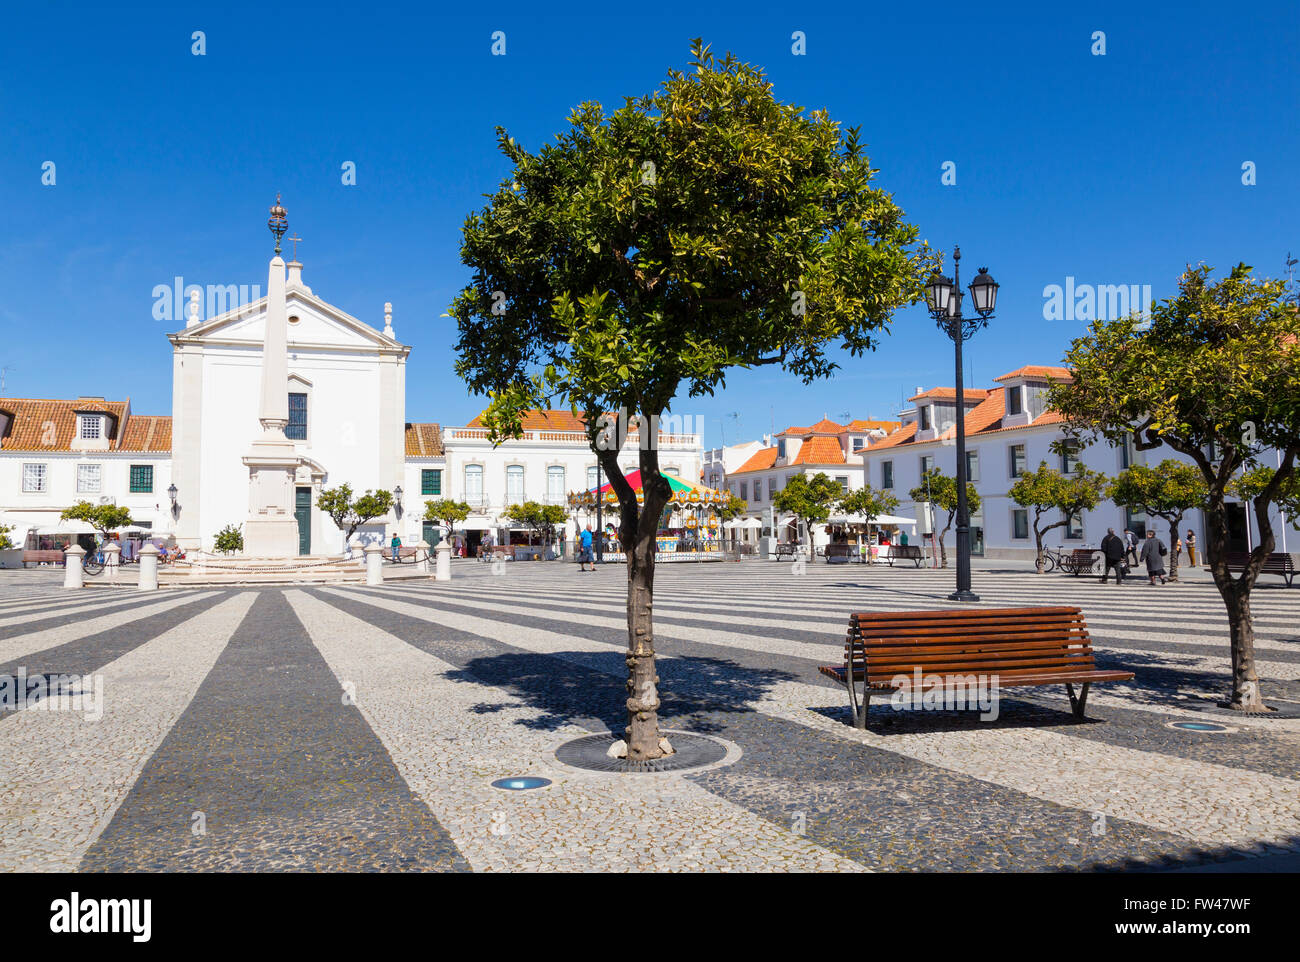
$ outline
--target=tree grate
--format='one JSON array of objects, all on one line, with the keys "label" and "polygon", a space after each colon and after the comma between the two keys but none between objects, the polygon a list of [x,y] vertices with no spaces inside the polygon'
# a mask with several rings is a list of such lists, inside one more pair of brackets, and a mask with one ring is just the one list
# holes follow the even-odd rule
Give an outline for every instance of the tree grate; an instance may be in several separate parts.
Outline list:
[{"label": "tree grate", "polygon": [[610,746],[619,739],[611,733],[584,736],[565,743],[555,751],[557,761],[574,768],[589,771],[631,774],[654,774],[683,771],[713,765],[722,761],[729,751],[724,743],[709,737],[674,731],[663,733],[675,749],[674,754],[657,759],[645,761],[611,758],[606,754]]}]

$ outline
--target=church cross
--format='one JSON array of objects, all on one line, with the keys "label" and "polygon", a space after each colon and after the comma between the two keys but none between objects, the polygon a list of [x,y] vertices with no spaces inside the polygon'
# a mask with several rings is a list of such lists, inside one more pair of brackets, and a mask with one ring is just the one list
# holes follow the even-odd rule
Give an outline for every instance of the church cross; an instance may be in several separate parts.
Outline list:
[{"label": "church cross", "polygon": [[294,243],[293,260],[297,261],[296,252],[296,243],[303,239],[295,235],[287,239]]}]

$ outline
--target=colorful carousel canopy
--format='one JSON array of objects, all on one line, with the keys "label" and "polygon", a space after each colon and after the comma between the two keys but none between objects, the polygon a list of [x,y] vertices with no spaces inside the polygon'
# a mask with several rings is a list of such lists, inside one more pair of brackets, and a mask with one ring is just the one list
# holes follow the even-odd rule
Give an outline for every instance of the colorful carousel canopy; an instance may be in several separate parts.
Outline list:
[{"label": "colorful carousel canopy", "polygon": [[[693,485],[673,475],[661,472],[662,476],[667,480],[672,490],[670,503],[692,505],[722,504],[728,500],[727,493],[718,491],[701,484]],[[617,503],[617,495],[611,483],[572,495],[569,499],[572,505],[594,504],[597,499],[602,499],[607,503]],[[640,470],[635,470],[625,477],[636,493],[638,501],[643,500],[643,492]]]}]

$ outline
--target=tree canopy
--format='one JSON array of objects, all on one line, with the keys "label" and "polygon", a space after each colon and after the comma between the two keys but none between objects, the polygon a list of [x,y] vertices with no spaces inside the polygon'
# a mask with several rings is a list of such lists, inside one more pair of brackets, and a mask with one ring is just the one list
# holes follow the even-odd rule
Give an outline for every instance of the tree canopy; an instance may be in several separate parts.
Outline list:
[{"label": "tree canopy", "polygon": [[868,523],[876,518],[890,513],[897,509],[899,502],[897,498],[888,492],[878,492],[869,487],[864,487],[851,492],[838,501],[838,509],[846,514],[864,516]]},{"label": "tree canopy", "polygon": [[[1228,613],[1232,637],[1233,707],[1259,711],[1263,706],[1255,671],[1249,594],[1275,541],[1268,507],[1290,486],[1300,448],[1300,313],[1285,299],[1283,282],[1255,278],[1246,264],[1239,264],[1217,281],[1208,266],[1189,267],[1179,279],[1177,294],[1154,305],[1147,320],[1134,316],[1093,323],[1086,335],[1075,340],[1065,356],[1075,379],[1050,386],[1049,404],[1067,418],[1067,431],[1087,444],[1101,437],[1116,444],[1132,438],[1138,449],[1153,449],[1164,443],[1196,464],[1206,485],[1207,559]],[[1262,453],[1275,448],[1279,464],[1252,500],[1259,543],[1238,578],[1227,570],[1228,518],[1225,498],[1236,474],[1263,466]]]},{"label": "tree canopy", "polygon": [[426,500],[425,511],[421,520],[434,523],[446,529],[449,540],[454,533],[455,525],[467,519],[471,512],[471,506],[466,502],[447,499]]},{"label": "tree canopy", "polygon": [[128,526],[132,523],[130,512],[128,508],[112,504],[95,504],[83,500],[62,511],[60,519],[82,521],[92,526],[103,538],[107,538],[109,532]]},{"label": "tree canopy", "polygon": [[[1066,474],[1050,467],[1044,460],[1035,471],[1022,474],[1013,484],[1008,494],[1015,503],[1035,510],[1032,523],[1036,544],[1036,565],[1039,572],[1043,572],[1044,556],[1043,538],[1048,531],[1067,525],[1070,519],[1086,510],[1093,510],[1104,497],[1108,481],[1102,473],[1090,470],[1079,463],[1073,472]],[[1044,523],[1044,513],[1052,520]]]},{"label": "tree canopy", "polygon": [[811,477],[803,473],[792,476],[781,490],[773,497],[772,502],[777,511],[790,514],[804,522],[810,538],[812,525],[827,522],[833,508],[844,495],[839,484],[822,471]]},{"label": "tree canopy", "polygon": [[[937,468],[931,468],[922,475],[920,483],[909,491],[909,497],[915,502],[920,503],[928,501],[947,514],[945,525],[937,536],[942,568],[947,566],[945,539],[955,520],[958,506],[958,491],[956,478],[944,474]],[[973,483],[967,482],[967,511],[971,516],[979,512],[982,502],[980,496]]]},{"label": "tree canopy", "polygon": [[344,531],[345,548],[358,527],[376,518],[386,515],[393,508],[393,497],[391,491],[381,490],[373,491],[369,489],[354,499],[353,492],[349,484],[345,483],[334,488],[321,490],[317,500],[317,507],[328,515],[340,530]]},{"label": "tree canopy", "polygon": [[[845,128],[826,113],[779,102],[762,71],[729,55],[720,59],[696,39],[689,71],[670,70],[661,86],[609,112],[595,102],[580,103],[555,141],[531,152],[500,128],[497,140],[513,171],[464,224],[461,256],[473,276],[448,309],[458,326],[456,370],[473,392],[492,398],[482,419],[495,440],[519,436],[525,410],[562,404],[584,412],[593,450],[619,501],[621,540],[628,558],[629,758],[648,759],[660,756],[651,608],[656,528],[672,489],[660,473],[653,424],[677,397],[709,395],[724,386],[730,370],[773,365],[808,382],[836,371],[835,348],[855,358],[874,348],[896,309],[919,300],[935,258],[876,179],[856,128]],[[638,459],[645,503],[639,504],[620,467],[617,447],[603,442],[601,421],[613,416],[624,426],[633,418],[649,418]]]}]

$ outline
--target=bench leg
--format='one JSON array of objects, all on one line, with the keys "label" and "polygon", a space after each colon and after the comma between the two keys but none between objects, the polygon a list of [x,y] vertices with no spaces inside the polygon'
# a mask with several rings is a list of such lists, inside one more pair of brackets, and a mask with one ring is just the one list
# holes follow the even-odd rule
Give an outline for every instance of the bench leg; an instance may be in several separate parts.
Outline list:
[{"label": "bench leg", "polygon": [[1083,683],[1077,698],[1072,683],[1066,682],[1067,692],[1069,696],[1073,713],[1076,718],[1083,719],[1085,710],[1087,696],[1090,687],[1090,683]]},{"label": "bench leg", "polygon": [[865,730],[869,707],[871,699],[871,693],[867,682],[864,677],[861,707],[859,708],[857,693],[853,680],[851,671],[846,671],[846,684],[848,688],[850,706],[854,727],[860,730]]}]

